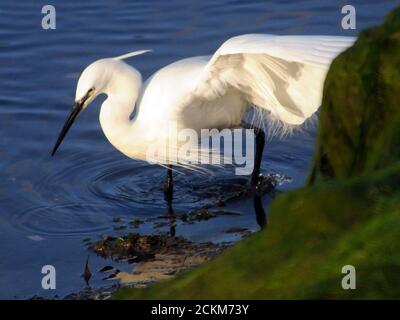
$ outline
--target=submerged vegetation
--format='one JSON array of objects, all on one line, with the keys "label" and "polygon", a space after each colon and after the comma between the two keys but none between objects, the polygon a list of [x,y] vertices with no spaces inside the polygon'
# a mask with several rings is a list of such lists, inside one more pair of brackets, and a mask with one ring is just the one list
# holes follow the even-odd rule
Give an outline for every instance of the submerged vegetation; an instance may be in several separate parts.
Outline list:
[{"label": "submerged vegetation", "polygon": [[142,287],[171,277],[184,270],[189,269],[204,263],[222,252],[228,246],[223,244],[203,243],[194,243],[180,236],[172,236],[169,234],[147,235],[141,235],[137,233],[131,233],[122,237],[114,237],[106,236],[92,244],[88,247],[94,252],[103,257],[118,261],[126,261],[130,264],[135,264],[134,272],[124,272],[117,269],[112,266],[105,266],[99,271],[108,274],[103,280],[118,280],[122,283],[128,283],[137,287]]},{"label": "submerged vegetation", "polygon": [[[333,63],[327,77],[321,111],[320,128],[314,161],[310,174],[309,185],[301,189],[278,196],[271,207],[269,225],[266,230],[250,236],[208,263],[194,270],[186,271],[175,278],[144,289],[121,288],[115,298],[146,299],[214,299],[337,298],[399,298],[400,278],[398,271],[400,267],[400,111],[399,103],[400,79],[400,7],[387,17],[384,25],[362,32],[354,46],[338,57]],[[355,290],[345,290],[341,287],[342,269],[344,265],[353,265],[356,270],[357,286]]]}]

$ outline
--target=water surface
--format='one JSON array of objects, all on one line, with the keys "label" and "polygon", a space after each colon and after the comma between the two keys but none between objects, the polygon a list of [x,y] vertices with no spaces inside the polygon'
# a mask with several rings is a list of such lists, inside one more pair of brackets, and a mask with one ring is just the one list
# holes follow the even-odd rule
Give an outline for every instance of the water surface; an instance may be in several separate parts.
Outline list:
[{"label": "water surface", "polygon": [[[351,1],[357,10],[357,31],[345,31],[340,28],[341,8],[345,1],[324,2],[313,0],[289,1],[142,1],[52,1],[57,11],[57,30],[43,30],[40,26],[42,1],[13,1],[3,0],[0,5],[0,270],[0,298],[27,298],[35,294],[52,297],[56,295],[60,297],[84,287],[84,282],[80,277],[88,251],[82,241],[86,238],[96,239],[105,234],[125,234],[127,230],[115,231],[115,226],[138,218],[145,221],[136,231],[143,233],[166,232],[167,228],[154,228],[154,221],[167,211],[161,190],[165,172],[162,168],[126,158],[107,143],[98,123],[99,101],[93,104],[77,121],[55,157],[50,159],[51,148],[72,104],[77,78],[84,67],[96,59],[113,56],[140,49],[153,49],[153,53],[141,56],[129,61],[147,77],[159,68],[180,58],[209,54],[215,51],[222,42],[232,36],[247,33],[356,35],[359,30],[379,23],[398,1]],[[309,129],[282,141],[271,141],[267,144],[263,160],[263,173],[279,173],[290,178],[278,187],[279,192],[299,187],[304,183],[314,146],[315,129]],[[227,202],[225,209],[240,212],[240,216],[224,216],[193,224],[178,224],[176,233],[194,241],[233,241],[241,236],[224,232],[231,227],[244,227],[253,231],[258,230],[250,198]],[[189,173],[176,177],[175,212],[187,212],[210,202],[212,194],[203,195],[212,186],[228,186],[243,181],[234,176],[232,167],[208,176]],[[49,292],[41,289],[41,267],[47,264],[55,265],[57,272],[57,289]],[[91,254],[91,266],[93,271],[100,269],[107,262]],[[95,271],[91,284],[95,286],[109,285]],[[265,195],[264,203],[267,208],[271,200],[271,195]],[[121,264],[120,269],[131,267]],[[116,217],[122,220],[116,224]]]}]

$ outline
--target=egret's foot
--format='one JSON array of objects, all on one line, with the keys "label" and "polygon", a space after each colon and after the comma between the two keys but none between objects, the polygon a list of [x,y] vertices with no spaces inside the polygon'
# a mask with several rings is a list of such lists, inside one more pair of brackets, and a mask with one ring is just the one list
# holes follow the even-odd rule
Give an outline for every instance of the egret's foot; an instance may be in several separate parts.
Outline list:
[{"label": "egret's foot", "polygon": [[253,185],[250,181],[250,186],[252,189],[252,191],[257,193],[261,195],[264,192],[271,192],[275,190],[281,180],[280,177],[273,174],[266,174],[268,175],[259,174],[256,185]]},{"label": "egret's foot", "polygon": [[252,178],[250,182],[250,186],[253,197],[253,205],[256,217],[257,224],[259,225],[262,230],[267,224],[267,217],[266,213],[264,209],[262,200],[263,192],[267,192],[272,191],[275,187],[271,184],[271,180],[261,174],[259,174],[256,180],[256,183],[252,176]]}]

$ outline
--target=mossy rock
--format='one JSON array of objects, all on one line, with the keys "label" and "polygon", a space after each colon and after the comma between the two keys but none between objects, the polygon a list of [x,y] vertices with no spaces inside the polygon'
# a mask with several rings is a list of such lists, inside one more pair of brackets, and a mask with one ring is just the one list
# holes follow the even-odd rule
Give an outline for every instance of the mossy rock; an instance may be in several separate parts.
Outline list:
[{"label": "mossy rock", "polygon": [[386,18],[384,25],[361,32],[355,45],[335,59],[328,73],[324,88],[324,95],[320,117],[320,127],[314,163],[310,177],[312,183],[326,178],[347,177],[358,175],[378,169],[383,168],[400,159],[400,19],[400,7]]}]

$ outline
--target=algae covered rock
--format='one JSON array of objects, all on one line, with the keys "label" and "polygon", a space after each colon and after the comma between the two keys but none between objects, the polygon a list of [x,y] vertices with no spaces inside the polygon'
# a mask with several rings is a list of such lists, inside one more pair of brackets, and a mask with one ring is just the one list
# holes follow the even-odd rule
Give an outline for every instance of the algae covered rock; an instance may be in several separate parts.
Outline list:
[{"label": "algae covered rock", "polygon": [[400,159],[400,9],[398,8],[387,17],[383,26],[373,28],[362,32],[354,46],[349,49],[334,60],[326,78],[320,117],[320,126],[315,159],[310,178],[311,183],[324,178],[348,177],[360,174],[384,167]]}]

